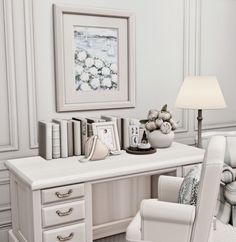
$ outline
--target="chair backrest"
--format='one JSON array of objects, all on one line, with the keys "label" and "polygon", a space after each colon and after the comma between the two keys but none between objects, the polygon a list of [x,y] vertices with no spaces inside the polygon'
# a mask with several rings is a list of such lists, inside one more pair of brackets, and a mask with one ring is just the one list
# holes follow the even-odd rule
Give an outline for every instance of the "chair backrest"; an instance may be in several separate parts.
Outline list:
[{"label": "chair backrest", "polygon": [[211,132],[205,132],[202,134],[202,138],[203,148],[207,148],[207,146],[211,137],[216,136],[224,136],[226,139],[226,149],[225,153],[224,162],[230,166],[235,169],[236,167],[236,131],[215,131]]},{"label": "chair backrest", "polygon": [[191,238],[191,242],[207,242],[210,234],[211,226],[219,189],[220,185],[220,181],[223,164],[225,152],[226,141],[224,136],[213,136],[210,141],[203,161],[201,175],[198,193],[198,197],[196,211],[196,215]]}]

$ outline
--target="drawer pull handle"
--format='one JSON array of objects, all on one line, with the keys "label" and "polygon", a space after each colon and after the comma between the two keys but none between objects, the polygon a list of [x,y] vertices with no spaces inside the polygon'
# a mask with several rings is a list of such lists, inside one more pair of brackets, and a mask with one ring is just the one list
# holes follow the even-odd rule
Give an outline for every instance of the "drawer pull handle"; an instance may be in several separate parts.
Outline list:
[{"label": "drawer pull handle", "polygon": [[65,193],[55,192],[56,196],[59,198],[64,198],[69,197],[73,190],[71,188],[70,191],[69,189],[67,193]]},{"label": "drawer pull handle", "polygon": [[56,213],[59,214],[57,215],[61,217],[70,215],[72,213],[73,209],[74,208],[70,208],[67,212],[62,212],[59,210],[56,211]]},{"label": "drawer pull handle", "polygon": [[74,235],[73,231],[68,237],[63,237],[59,235],[58,237],[57,235],[57,239],[61,242],[67,241],[72,239]]}]

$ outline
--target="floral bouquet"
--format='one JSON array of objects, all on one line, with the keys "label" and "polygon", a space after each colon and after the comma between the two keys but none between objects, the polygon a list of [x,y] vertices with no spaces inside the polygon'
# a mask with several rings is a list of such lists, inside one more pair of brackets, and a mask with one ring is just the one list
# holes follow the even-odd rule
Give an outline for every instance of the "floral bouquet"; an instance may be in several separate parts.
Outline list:
[{"label": "floral bouquet", "polygon": [[75,50],[75,76],[76,90],[78,91],[107,90],[113,90],[118,88],[118,81],[117,70],[118,68],[116,63],[110,63],[106,62],[100,58],[96,57],[92,57],[86,50],[80,49]]},{"label": "floral bouquet", "polygon": [[154,131],[155,130],[159,130],[164,134],[168,134],[172,131],[176,130],[178,126],[178,123],[172,118],[172,114],[168,111],[167,110],[167,104],[165,104],[160,111],[153,109],[151,109],[148,113],[148,118],[144,120],[140,120],[140,123],[145,124],[145,128],[150,132]]}]

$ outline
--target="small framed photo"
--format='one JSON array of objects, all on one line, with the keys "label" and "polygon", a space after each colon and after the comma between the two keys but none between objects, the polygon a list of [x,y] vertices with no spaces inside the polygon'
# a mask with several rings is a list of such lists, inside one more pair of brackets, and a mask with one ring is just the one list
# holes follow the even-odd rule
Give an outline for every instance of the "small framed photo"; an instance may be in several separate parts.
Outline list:
[{"label": "small framed photo", "polygon": [[107,145],[108,149],[112,152],[120,152],[120,146],[118,132],[116,122],[100,122],[98,123],[93,123],[92,126],[93,130],[93,134],[98,136],[98,137],[103,143]]}]

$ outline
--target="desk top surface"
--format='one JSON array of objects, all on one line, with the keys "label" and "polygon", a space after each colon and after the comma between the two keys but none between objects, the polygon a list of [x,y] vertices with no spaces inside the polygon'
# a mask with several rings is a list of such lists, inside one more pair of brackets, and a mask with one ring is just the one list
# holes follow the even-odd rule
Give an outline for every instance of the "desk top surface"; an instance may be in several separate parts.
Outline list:
[{"label": "desk top surface", "polygon": [[49,160],[46,160],[39,156],[16,159],[7,161],[6,165],[8,169],[25,183],[29,185],[32,190],[36,190],[45,188],[83,182],[90,182],[110,178],[136,174],[146,172],[177,167],[179,166],[202,162],[204,154],[204,150],[178,143],[173,143],[170,148],[162,149],[157,149],[156,153],[148,155],[134,155],[128,154],[123,150],[121,155],[114,156],[110,156],[105,160],[82,163],[78,161],[80,157],[72,157]]}]

